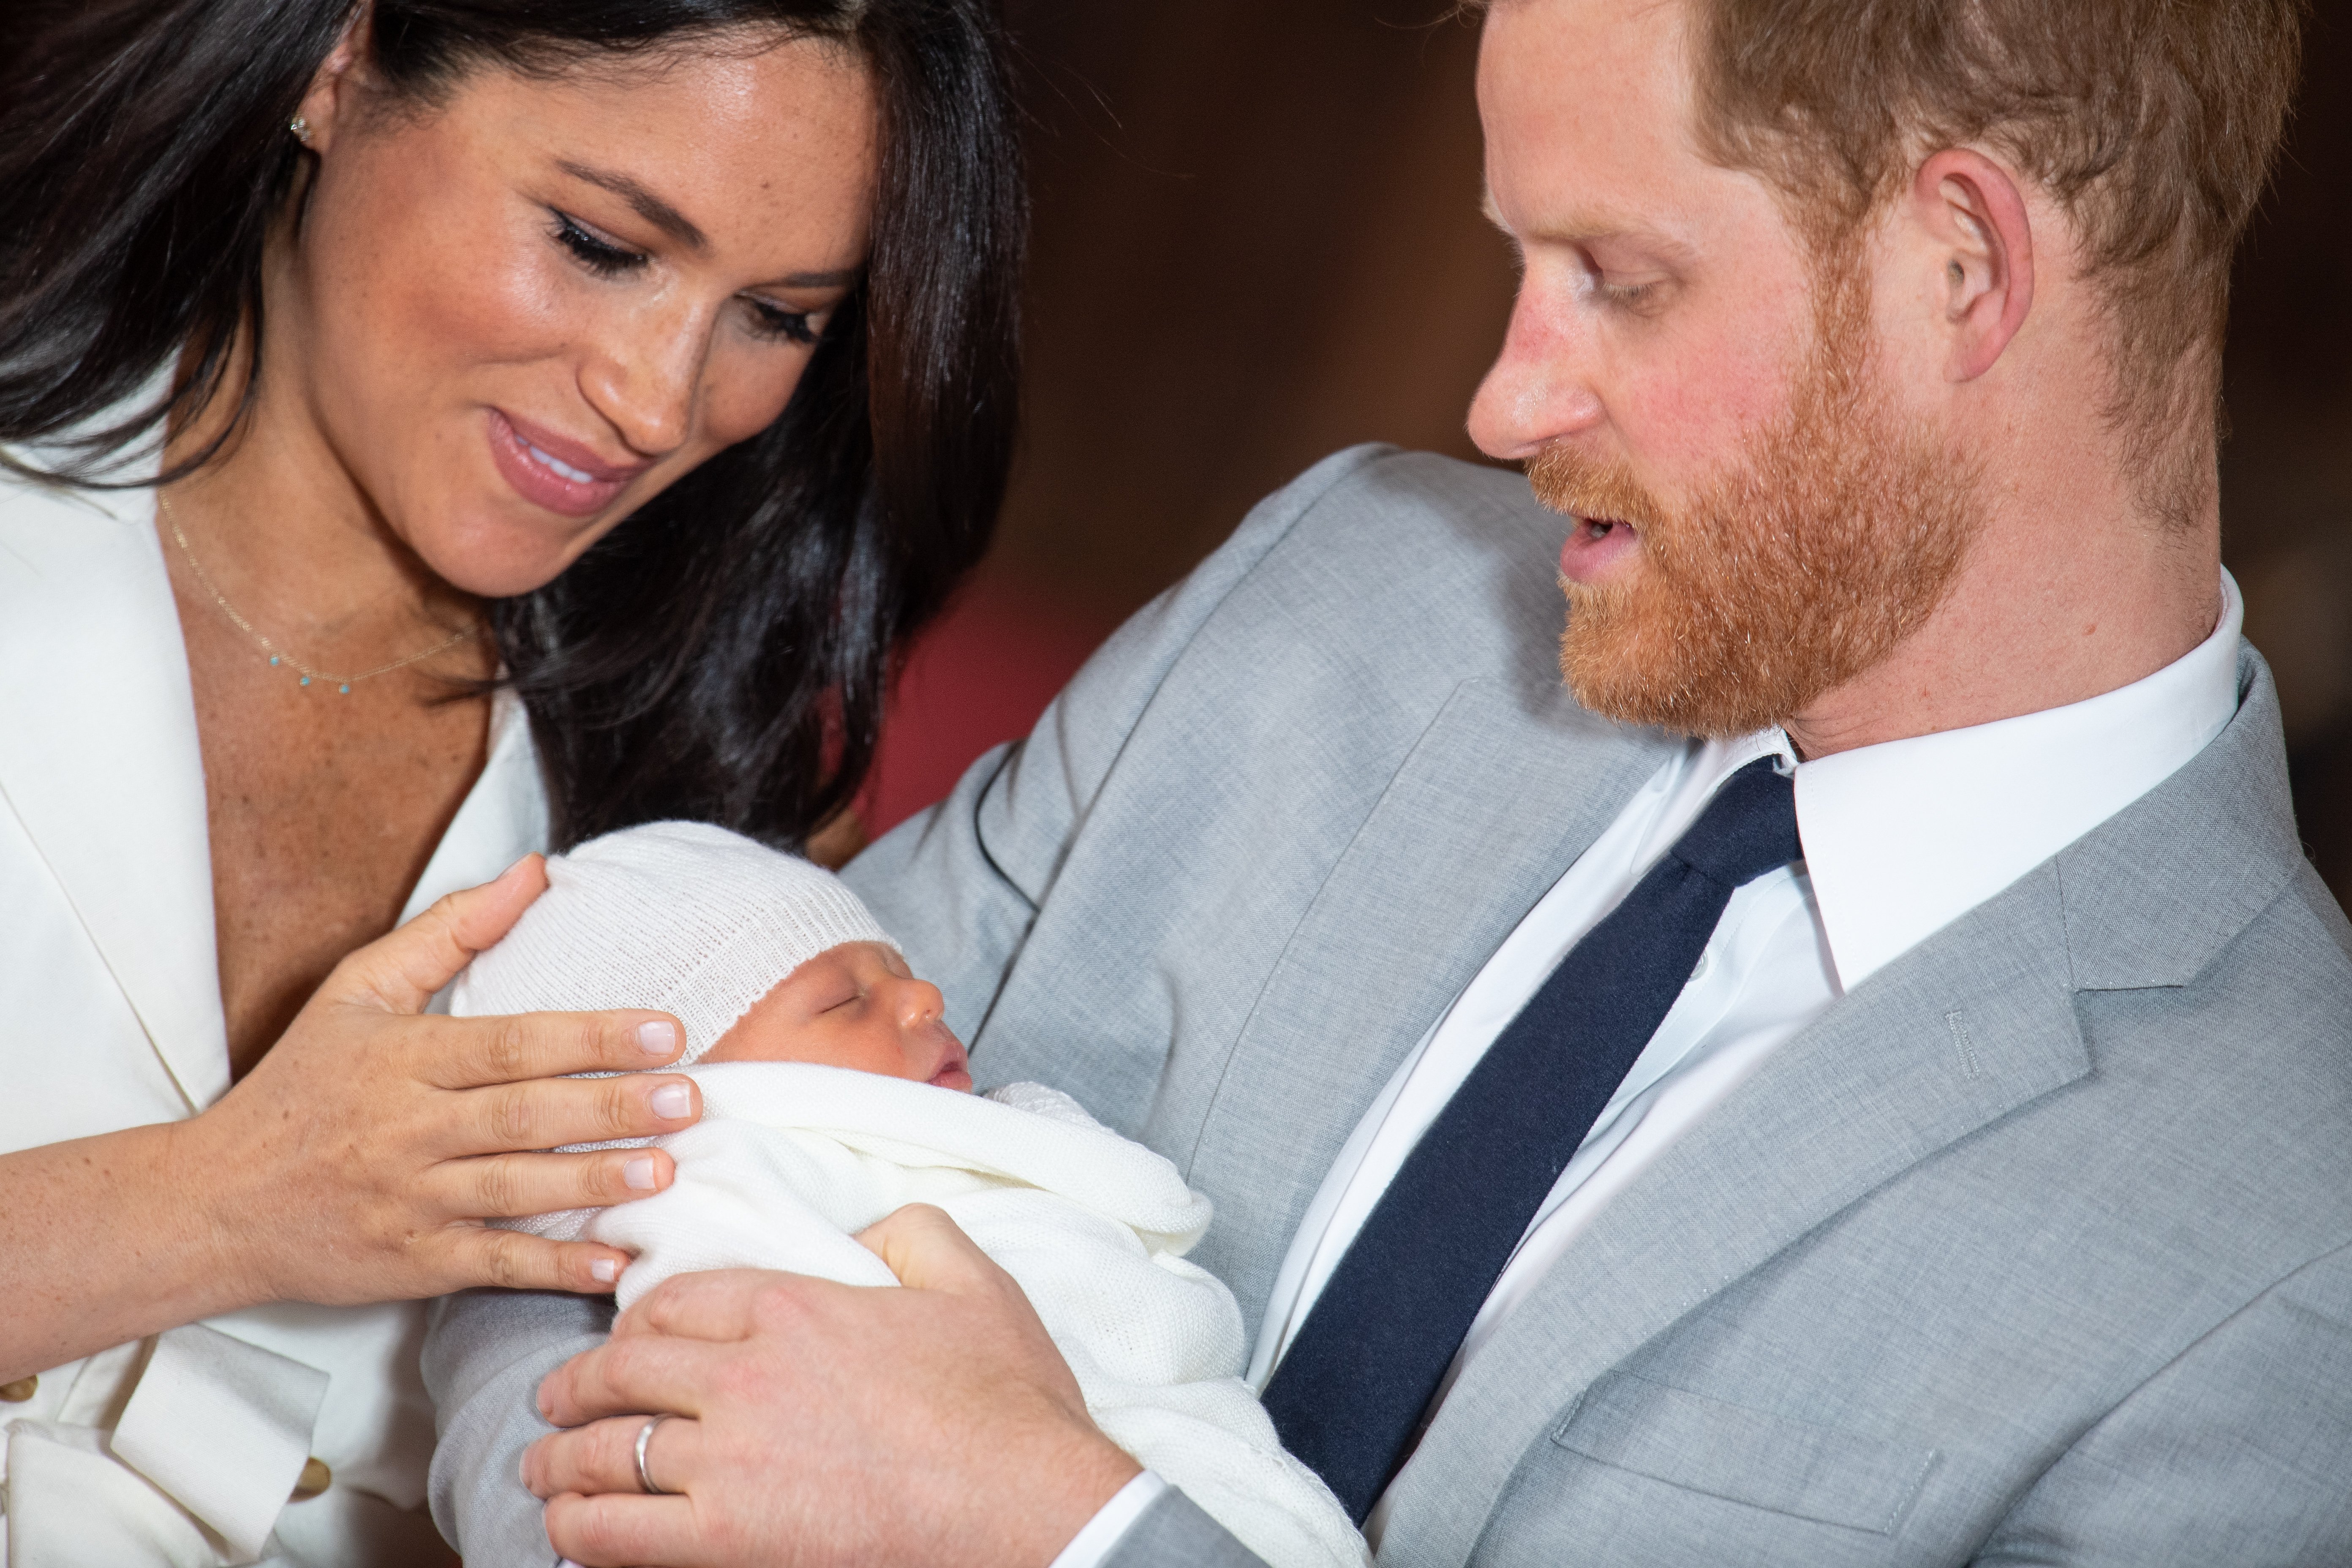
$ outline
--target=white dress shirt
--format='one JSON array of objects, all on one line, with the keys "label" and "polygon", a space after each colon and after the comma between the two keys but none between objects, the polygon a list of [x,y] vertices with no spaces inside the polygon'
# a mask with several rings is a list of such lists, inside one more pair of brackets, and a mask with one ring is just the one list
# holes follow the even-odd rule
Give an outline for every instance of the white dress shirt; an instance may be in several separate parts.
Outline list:
[{"label": "white dress shirt", "polygon": [[[1391,1077],[1343,1147],[1307,1211],[1275,1280],[1248,1375],[1262,1389],[1308,1315],[1330,1275],[1416,1143],[1490,1046],[1559,963],[1695,821],[1724,780],[1757,757],[1774,756],[1791,771],[1804,861],[1768,874],[1734,892],[1688,983],[1538,1209],[1474,1322],[1427,1415],[1433,1417],[1462,1370],[1605,1205],[1787,1042],[1846,992],[2156,787],[2215,738],[2235,714],[2242,605],[2234,581],[2222,574],[2222,609],[2211,636],[2179,660],[2138,681],[2082,702],[1970,728],[1893,742],[1801,763],[1777,729],[1727,742],[1692,742],[1657,771],[1513,931]],[[1160,1489],[1139,1477],[1067,1549],[1054,1568],[1087,1568],[1102,1559]],[[1385,1499],[1366,1523],[1375,1545],[1385,1520]]]}]

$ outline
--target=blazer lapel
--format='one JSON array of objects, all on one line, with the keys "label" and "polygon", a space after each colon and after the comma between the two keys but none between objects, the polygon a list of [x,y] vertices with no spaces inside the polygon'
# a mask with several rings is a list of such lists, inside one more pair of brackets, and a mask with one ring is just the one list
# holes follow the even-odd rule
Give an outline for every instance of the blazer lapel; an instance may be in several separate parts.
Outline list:
[{"label": "blazer lapel", "polygon": [[11,486],[0,509],[0,792],[53,873],[193,1110],[208,1105],[229,1087],[225,1029],[219,997],[206,801],[184,640],[145,489],[94,495]]},{"label": "blazer lapel", "polygon": [[1871,978],[1779,1051],[1717,1110],[1690,1130],[1602,1212],[1462,1374],[1396,1487],[1381,1557],[1392,1563],[1465,1562],[1522,1453],[1596,1377],[1719,1291],[1889,1180],[1986,1124],[2087,1074],[2092,1065],[2075,1017],[2075,991],[2184,984],[2283,888],[2297,863],[2275,700],[2265,672],[2249,652],[2240,716],[2196,761],[2106,825]]},{"label": "blazer lapel", "polygon": [[1291,1234],[1342,1145],[1393,1070],[1535,902],[1622,809],[1624,801],[1673,752],[1675,742],[1595,720],[1558,691],[1531,721],[1524,690],[1478,679],[1459,685],[1407,757],[1292,932],[1233,1049],[1184,1168],[1217,1199],[1218,1215],[1198,1258],[1234,1289],[1248,1321],[1256,1321]]}]

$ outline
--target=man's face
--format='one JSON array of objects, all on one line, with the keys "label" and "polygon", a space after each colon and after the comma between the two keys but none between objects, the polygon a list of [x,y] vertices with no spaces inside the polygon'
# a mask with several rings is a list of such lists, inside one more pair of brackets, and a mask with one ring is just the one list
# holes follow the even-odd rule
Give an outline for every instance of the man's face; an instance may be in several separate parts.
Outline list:
[{"label": "man's face", "polygon": [[1502,0],[1487,21],[1479,79],[1492,205],[1524,253],[1524,281],[1503,352],[1473,405],[1471,434],[1491,456],[1526,461],[1539,500],[1579,519],[1559,563],[1571,609],[1561,665],[1580,700],[1609,716],[1696,734],[1735,734],[1794,717],[1819,695],[1875,664],[1939,602],[1974,531],[1974,477],[1918,419],[1906,416],[1875,372],[1866,247],[1859,238],[1819,262],[1762,179],[1710,164],[1696,146],[1683,7],[1643,0]]}]

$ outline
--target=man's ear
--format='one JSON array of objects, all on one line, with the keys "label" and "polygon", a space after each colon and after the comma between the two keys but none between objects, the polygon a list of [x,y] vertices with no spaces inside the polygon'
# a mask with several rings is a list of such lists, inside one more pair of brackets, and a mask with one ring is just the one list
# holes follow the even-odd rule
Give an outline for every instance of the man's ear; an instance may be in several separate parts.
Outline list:
[{"label": "man's ear", "polygon": [[1946,149],[1925,160],[1911,188],[1915,218],[1926,228],[1943,267],[1943,314],[1951,334],[1948,374],[1954,383],[1977,379],[1995,364],[2027,319],[2034,293],[2034,258],[2032,227],[2024,198],[2013,176],[1993,159],[1971,149]]},{"label": "man's ear", "polygon": [[323,154],[332,143],[338,126],[346,121],[352,109],[356,81],[353,68],[364,55],[373,5],[365,3],[354,8],[335,45],[315,72],[297,112],[303,128],[301,138],[306,148]]}]

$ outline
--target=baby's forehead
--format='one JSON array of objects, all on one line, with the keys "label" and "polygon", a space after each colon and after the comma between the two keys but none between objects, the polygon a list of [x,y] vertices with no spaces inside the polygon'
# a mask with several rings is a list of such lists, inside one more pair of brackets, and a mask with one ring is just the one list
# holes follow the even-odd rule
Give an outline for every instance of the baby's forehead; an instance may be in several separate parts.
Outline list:
[{"label": "baby's forehead", "polygon": [[793,970],[783,978],[787,981],[804,974],[821,974],[846,970],[855,971],[869,967],[906,966],[906,959],[893,944],[872,939],[857,939],[835,944],[812,956]]}]

